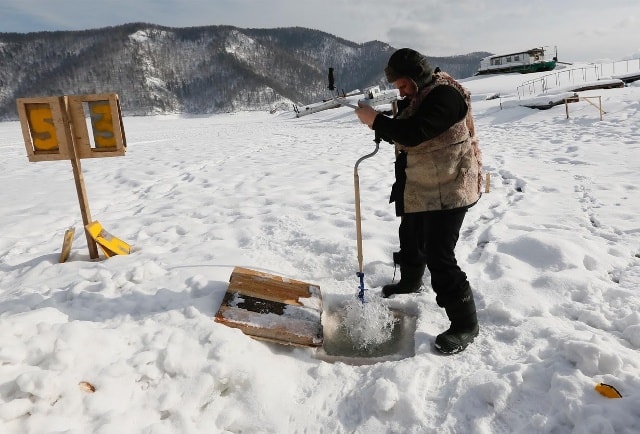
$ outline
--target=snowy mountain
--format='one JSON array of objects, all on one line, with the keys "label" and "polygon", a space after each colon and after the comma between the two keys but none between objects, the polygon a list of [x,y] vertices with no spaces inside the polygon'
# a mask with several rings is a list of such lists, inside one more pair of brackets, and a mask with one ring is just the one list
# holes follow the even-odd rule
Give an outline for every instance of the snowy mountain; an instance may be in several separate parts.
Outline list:
[{"label": "snowy mountain", "polygon": [[[348,91],[376,84],[385,84],[382,72],[386,59],[396,49],[379,41],[357,44],[320,31],[305,28],[245,29],[228,26],[170,28],[141,22],[114,27],[80,31],[43,32],[23,34],[0,32],[0,119],[17,119],[15,98],[70,94],[119,93],[124,113],[138,115],[165,113],[216,113],[252,109],[264,110],[288,103],[307,104],[327,96],[328,67],[334,67],[338,89]],[[486,53],[473,53],[462,56],[431,58],[432,63],[460,78],[471,76]]]}]

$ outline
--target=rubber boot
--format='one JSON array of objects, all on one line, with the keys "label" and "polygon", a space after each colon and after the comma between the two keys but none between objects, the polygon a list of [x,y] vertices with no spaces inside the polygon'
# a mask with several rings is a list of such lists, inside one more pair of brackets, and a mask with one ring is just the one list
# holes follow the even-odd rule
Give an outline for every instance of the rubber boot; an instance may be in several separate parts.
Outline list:
[{"label": "rubber boot", "polygon": [[471,289],[469,288],[463,294],[461,298],[445,306],[445,310],[452,324],[449,329],[436,337],[435,344],[435,348],[440,352],[444,354],[454,354],[463,351],[474,339],[479,333],[479,329],[475,304]]},{"label": "rubber boot", "polygon": [[426,265],[424,264],[417,265],[400,265],[401,278],[398,283],[394,284],[385,285],[382,290],[382,297],[387,298],[395,294],[405,294],[419,292],[420,288],[422,285],[422,277],[425,271]]}]

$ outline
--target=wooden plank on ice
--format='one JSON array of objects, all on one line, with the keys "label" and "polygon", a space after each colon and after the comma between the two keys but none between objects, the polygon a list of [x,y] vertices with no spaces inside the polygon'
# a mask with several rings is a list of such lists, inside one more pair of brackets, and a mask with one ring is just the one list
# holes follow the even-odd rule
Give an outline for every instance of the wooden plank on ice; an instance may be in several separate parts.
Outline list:
[{"label": "wooden plank on ice", "polygon": [[321,346],[323,340],[321,323],[322,301],[319,287],[309,283],[241,267],[235,267],[230,278],[230,282],[222,303],[215,317],[216,322],[241,330],[246,334],[252,337],[290,345]]},{"label": "wooden plank on ice", "polygon": [[316,297],[319,293],[319,288],[306,282],[285,278],[271,274],[257,271],[240,267],[235,267],[230,279],[228,292],[235,292],[246,295],[284,303],[302,305],[301,298],[309,298]]}]

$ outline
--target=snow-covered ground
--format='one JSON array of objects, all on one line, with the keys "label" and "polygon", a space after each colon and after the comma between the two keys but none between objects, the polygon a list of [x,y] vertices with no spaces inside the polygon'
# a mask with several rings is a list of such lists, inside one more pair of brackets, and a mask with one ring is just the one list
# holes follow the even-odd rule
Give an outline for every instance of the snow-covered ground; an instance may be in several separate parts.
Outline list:
[{"label": "snow-covered ground", "polygon": [[[604,121],[588,102],[571,103],[569,120],[562,105],[543,112],[521,107],[500,108],[500,99],[485,100],[483,94],[514,94],[513,75],[464,80],[475,96],[473,109],[492,188],[467,215],[456,253],[474,288],[481,327],[480,337],[464,352],[447,358],[432,351],[433,338],[449,325],[425,278],[426,288],[422,294],[397,296],[388,303],[416,317],[414,357],[362,366],[319,360],[315,350],[260,342],[212,320],[222,300],[232,268],[237,265],[316,283],[321,289],[326,310],[353,298],[358,287],[352,164],[373,149],[373,134],[345,107],[298,118],[292,113],[240,113],[201,117],[126,117],[127,156],[81,161],[92,214],[109,232],[133,245],[133,254],[90,262],[69,161],[28,163],[18,121],[0,123],[0,149],[2,153],[0,228],[0,433],[14,433],[636,433],[640,431],[640,113],[640,86],[588,92],[603,97]],[[366,283],[370,301],[393,276],[391,253],[397,249],[397,219],[388,199],[393,173],[393,148],[384,142],[379,153],[359,166]],[[69,262],[58,263],[64,231],[73,225],[77,230]],[[617,387],[623,399],[607,399],[593,389],[601,381]],[[83,381],[95,386],[95,393],[79,385]]]}]

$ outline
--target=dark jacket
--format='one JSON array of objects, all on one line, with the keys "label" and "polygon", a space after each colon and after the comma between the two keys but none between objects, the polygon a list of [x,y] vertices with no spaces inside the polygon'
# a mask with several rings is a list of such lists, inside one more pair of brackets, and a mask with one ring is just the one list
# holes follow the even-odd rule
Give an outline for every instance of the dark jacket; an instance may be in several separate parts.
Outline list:
[{"label": "dark jacket", "polygon": [[471,114],[469,93],[448,74],[440,72],[408,102],[403,102],[395,119],[377,115],[372,127],[382,137],[395,143],[397,156],[396,165],[396,181],[392,190],[391,201],[396,203],[396,214],[453,209],[470,206],[479,199],[482,181],[480,153]]}]

